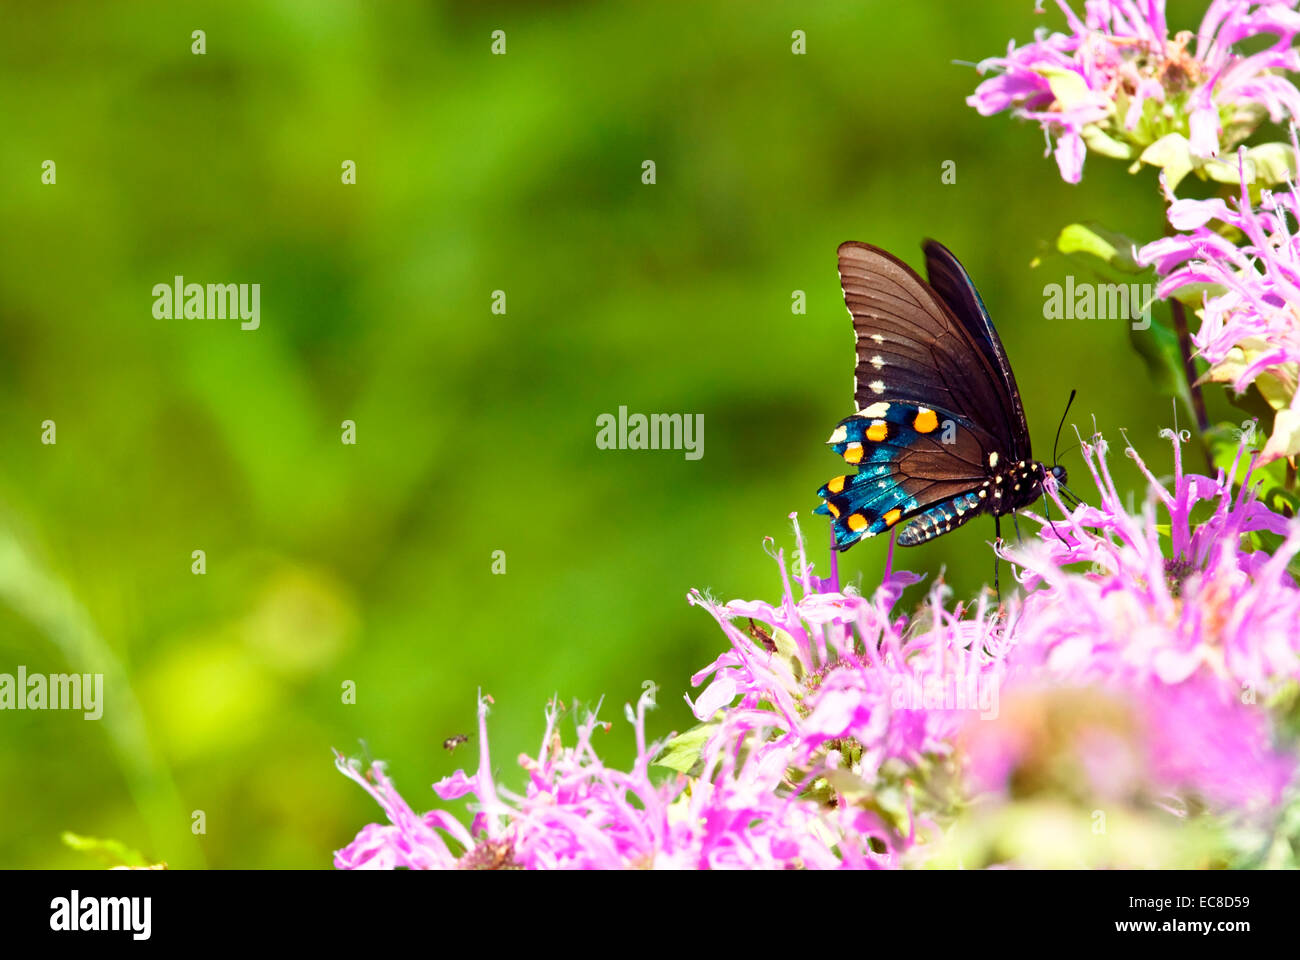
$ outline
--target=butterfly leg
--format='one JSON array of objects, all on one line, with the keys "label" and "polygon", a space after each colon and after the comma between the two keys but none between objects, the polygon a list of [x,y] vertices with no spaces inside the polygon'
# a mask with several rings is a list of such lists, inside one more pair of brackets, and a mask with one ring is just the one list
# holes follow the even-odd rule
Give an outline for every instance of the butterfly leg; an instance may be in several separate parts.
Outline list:
[{"label": "butterfly leg", "polygon": [[1019,529],[1017,515],[1013,510],[1011,514],[1013,522],[1013,526],[1015,530],[1016,540],[1018,544],[1022,539],[1022,535]]},{"label": "butterfly leg", "polygon": [[840,590],[840,585],[838,571],[838,552],[836,548],[836,538],[834,526],[832,522],[828,527],[830,542],[830,565],[831,579],[833,586],[836,591]]},{"label": "butterfly leg", "polygon": [[1073,508],[1079,505],[1083,502],[1075,493],[1062,483],[1057,486],[1066,504]]},{"label": "butterfly leg", "polygon": [[1000,523],[1000,518],[995,514],[995,569],[994,580],[995,592],[999,606],[1001,603],[1000,596],[999,575],[1000,559],[996,551],[996,546],[1001,544]]}]

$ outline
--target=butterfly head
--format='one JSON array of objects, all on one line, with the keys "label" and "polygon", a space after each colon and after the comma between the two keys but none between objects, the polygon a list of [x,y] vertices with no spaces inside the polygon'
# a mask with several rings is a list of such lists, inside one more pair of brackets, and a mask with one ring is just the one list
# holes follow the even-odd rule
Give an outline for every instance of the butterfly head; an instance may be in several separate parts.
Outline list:
[{"label": "butterfly head", "polygon": [[1060,487],[1066,484],[1068,480],[1068,476],[1066,468],[1062,465],[1056,464],[1047,469],[1046,473],[1053,478],[1057,486]]}]

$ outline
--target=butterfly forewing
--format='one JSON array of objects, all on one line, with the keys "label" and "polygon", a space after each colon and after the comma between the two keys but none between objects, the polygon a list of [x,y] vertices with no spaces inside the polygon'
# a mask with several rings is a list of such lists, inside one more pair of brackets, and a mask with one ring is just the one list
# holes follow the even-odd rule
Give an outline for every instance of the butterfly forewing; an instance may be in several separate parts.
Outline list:
[{"label": "butterfly forewing", "polygon": [[948,249],[937,241],[930,239],[923,243],[929,284],[936,291],[981,349],[990,367],[996,371],[1002,382],[1003,389],[998,392],[1006,433],[1013,444],[1006,450],[1016,459],[1029,459],[1028,431],[1020,396],[1012,370],[1003,346],[981,297],[964,267]]},{"label": "butterfly forewing", "polygon": [[867,244],[852,242],[839,246],[839,270],[845,301],[853,320],[857,342],[855,398],[859,411],[879,400],[900,400],[931,408],[956,411],[993,438],[1004,452],[1010,452],[1011,436],[1000,396],[1001,380],[982,347],[944,301],[910,267],[887,252]]}]

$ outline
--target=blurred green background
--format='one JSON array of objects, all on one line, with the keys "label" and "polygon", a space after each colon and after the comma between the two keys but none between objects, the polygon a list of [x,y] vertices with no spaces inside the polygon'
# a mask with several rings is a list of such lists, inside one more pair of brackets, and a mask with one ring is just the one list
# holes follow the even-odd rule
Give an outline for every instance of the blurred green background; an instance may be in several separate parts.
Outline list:
[{"label": "blurred green background", "polygon": [[[1014,363],[1039,454],[1045,458],[1070,386],[1081,391],[1072,421],[1128,435],[1157,471],[1168,471],[1169,405],[1149,383],[1122,321],[1045,322],[1042,289],[1068,271],[1051,246],[1061,226],[1090,218],[1143,238],[1162,232],[1155,180],[1090,156],[1082,187],[1063,184],[1036,128],[966,107],[978,77],[967,65],[1062,19],[1024,2],[577,4],[298,3],[10,4],[0,42],[0,212],[6,236],[0,279],[0,672],[106,672],[104,719],[54,712],[0,713],[0,866],[89,866],[59,841],[62,831],[115,838],[175,867],[320,867],[380,810],[333,769],[331,749],[383,759],[413,807],[435,804],[429,784],[474,759],[476,740],[449,756],[442,740],[473,730],[476,689],[492,694],[492,761],[505,785],[523,785],[515,757],[538,748],[547,698],[605,700],[607,756],[626,763],[634,747],[621,710],[648,678],[661,685],[651,736],[689,727],[688,678],[725,644],[709,616],[684,602],[691,586],[725,598],[775,598],[780,584],[761,538],[790,547],[788,512],[800,510],[816,564],[825,570],[826,527],[809,516],[818,486],[842,469],[822,441],[851,407],[852,332],[838,289],[834,248],[848,238],[875,242],[918,264],[920,239],[933,235],[955,250],[980,286]],[[261,330],[242,332],[237,321],[154,319],[152,287],[179,274],[194,282],[261,283]],[[618,410],[704,414],[704,457],[596,448],[596,417]],[[964,598],[990,578],[992,524],[980,523],[898,557],[901,566],[945,577]],[[886,545],[872,542],[843,557],[841,571],[876,583]],[[807,31],[807,55],[791,55],[792,30]],[[807,291],[807,315],[791,314],[792,290]],[[340,443],[342,420],[356,420],[357,445]],[[207,551],[207,575],[191,574],[193,550]],[[489,53],[495,29],[507,32],[506,56]],[[1130,462],[1112,458],[1120,483],[1134,483]],[[57,445],[39,442],[44,420],[57,422]],[[41,185],[43,161],[57,162],[57,185]],[[357,185],[340,183],[343,161],[356,161]],[[206,31],[207,54],[190,53],[194,29]],[[657,184],[641,183],[642,161],[656,161]],[[1077,453],[1063,459],[1088,495]],[[496,289],[507,292],[507,314],[489,310]],[[506,551],[506,575],[492,575],[494,550]],[[343,682],[356,682],[357,704],[341,703]],[[191,834],[194,810],[206,814],[206,834]],[[940,182],[946,160],[956,161],[956,184]]]}]

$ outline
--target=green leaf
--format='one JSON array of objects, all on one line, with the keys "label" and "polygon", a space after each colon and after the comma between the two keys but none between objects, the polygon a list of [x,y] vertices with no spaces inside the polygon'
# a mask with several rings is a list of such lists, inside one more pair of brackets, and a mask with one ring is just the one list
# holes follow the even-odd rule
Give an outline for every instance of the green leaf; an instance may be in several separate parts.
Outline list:
[{"label": "green leaf", "polygon": [[1096,97],[1089,88],[1082,75],[1074,71],[1056,68],[1046,68],[1038,71],[1048,82],[1053,95],[1058,103],[1066,110],[1094,102]]},{"label": "green leaf", "polygon": [[1272,432],[1265,447],[1265,454],[1274,457],[1293,457],[1300,453],[1300,412],[1288,408],[1278,411],[1275,416]]},{"label": "green leaf", "polygon": [[[1270,440],[1264,452],[1271,456],[1293,456],[1300,452],[1300,415],[1290,410],[1293,388],[1271,373],[1265,372],[1255,377],[1251,387],[1274,413],[1259,420]],[[1224,358],[1209,369],[1200,380],[1232,384],[1270,350],[1270,345],[1261,338],[1249,337],[1233,347]]]},{"label": "green leaf", "polygon": [[1292,148],[1285,143],[1266,143],[1246,150],[1244,160],[1239,164],[1238,157],[1234,154],[1218,158],[1207,159],[1193,158],[1198,174],[1217,182],[1239,185],[1244,177],[1247,185],[1252,187],[1271,186],[1283,183],[1295,176],[1296,164]]},{"label": "green leaf", "polygon": [[859,776],[844,768],[837,768],[826,771],[824,778],[834,791],[842,795],[852,803],[872,795],[871,787]]},{"label": "green leaf", "polygon": [[687,775],[698,775],[701,756],[704,746],[720,726],[720,722],[713,721],[700,724],[670,739],[654,761],[654,765],[668,768]]},{"label": "green leaf", "polygon": [[1082,253],[1096,258],[1126,276],[1137,275],[1148,271],[1137,262],[1133,255],[1134,241],[1122,233],[1111,231],[1094,224],[1075,223],[1067,226],[1062,230],[1057,239],[1058,250],[1067,256]]},{"label": "green leaf", "polygon": [[772,628],[771,637],[777,648],[777,655],[789,661],[798,662],[798,645],[788,632],[778,628]]},{"label": "green leaf", "polygon": [[1151,324],[1144,330],[1129,328],[1130,343],[1145,362],[1153,383],[1163,394],[1179,398],[1189,413],[1193,413],[1190,391],[1184,370],[1184,362],[1178,343],[1177,335],[1163,316],[1157,317],[1153,312]]},{"label": "green leaf", "polygon": [[[1257,464],[1251,475],[1251,480],[1264,485],[1265,493],[1261,493],[1260,500],[1271,510],[1281,510],[1295,494],[1287,493],[1287,464],[1277,459],[1272,463]],[[1273,494],[1274,490],[1282,494],[1282,500],[1273,500]]]},{"label": "green leaf", "polygon": [[1255,165],[1248,159],[1240,168],[1236,156],[1230,162],[1220,159],[1202,159],[1197,162],[1197,173],[1219,183],[1239,185],[1244,175],[1247,184],[1254,184],[1256,177]]},{"label": "green leaf", "polygon": [[1134,157],[1134,147],[1130,144],[1115,139],[1105,132],[1095,124],[1086,124],[1081,131],[1081,136],[1088,150],[1099,155],[1128,160]]},{"label": "green leaf", "polygon": [[1270,509],[1278,513],[1288,516],[1300,515],[1300,495],[1293,491],[1289,491],[1280,486],[1273,486],[1264,492],[1261,497],[1261,501]]},{"label": "green leaf", "polygon": [[1285,143],[1274,142],[1258,145],[1247,150],[1247,159],[1254,165],[1256,181],[1265,185],[1274,185],[1283,183],[1296,176],[1296,159],[1292,147]]},{"label": "green leaf", "polygon": [[1173,299],[1178,299],[1190,312],[1196,312],[1203,307],[1207,293],[1210,297],[1216,297],[1225,293],[1227,288],[1222,285],[1198,282],[1194,282],[1181,287],[1174,292]]},{"label": "green leaf", "polygon": [[1266,371],[1259,374],[1252,384],[1258,388],[1260,394],[1273,410],[1279,411],[1290,407],[1293,392],[1293,388],[1283,382],[1272,373]]},{"label": "green leaf", "polygon": [[[1258,450],[1262,445],[1267,434],[1262,431],[1258,419],[1243,419],[1240,425],[1228,423],[1215,424],[1206,431],[1205,438],[1209,445],[1214,466],[1228,474],[1237,458],[1243,439],[1247,441],[1249,447]],[[1241,480],[1240,468],[1236,479]]]},{"label": "green leaf", "polygon": [[107,867],[123,866],[136,867],[150,867],[149,861],[139,852],[116,840],[88,837],[65,831],[62,835],[62,842],[71,849],[84,853],[100,861]]},{"label": "green leaf", "polygon": [[[1057,239],[1057,248],[1073,261],[1086,263],[1094,273],[1111,282],[1134,283],[1154,274],[1152,268],[1139,266],[1133,254],[1136,243],[1126,235],[1092,224],[1075,223],[1063,228]],[[1144,361],[1152,381],[1164,394],[1180,398],[1190,414],[1192,410],[1190,391],[1186,382],[1183,361],[1176,334],[1165,316],[1152,312],[1150,325],[1143,329],[1136,329],[1129,323],[1129,337],[1134,348]]]},{"label": "green leaf", "polygon": [[1186,137],[1179,133],[1170,133],[1160,138],[1145,149],[1139,158],[1139,163],[1146,163],[1160,168],[1165,171],[1168,188],[1173,191],[1178,185],[1196,166],[1190,150],[1190,144]]}]

